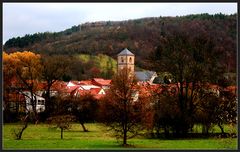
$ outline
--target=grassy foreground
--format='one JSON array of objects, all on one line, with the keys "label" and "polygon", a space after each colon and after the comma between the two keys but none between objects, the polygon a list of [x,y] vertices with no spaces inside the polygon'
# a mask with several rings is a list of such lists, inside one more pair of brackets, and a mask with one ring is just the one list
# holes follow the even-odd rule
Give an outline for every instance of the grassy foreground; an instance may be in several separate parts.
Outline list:
[{"label": "grassy foreground", "polygon": [[128,140],[128,143],[134,146],[133,148],[125,148],[121,147],[119,142],[117,142],[115,138],[110,136],[108,132],[103,131],[104,129],[101,125],[97,124],[86,124],[86,126],[89,130],[89,132],[83,132],[79,124],[73,124],[72,128],[64,132],[63,140],[60,139],[60,131],[57,129],[49,129],[49,126],[45,124],[39,124],[35,125],[33,124],[29,125],[23,134],[22,140],[14,140],[12,133],[12,129],[16,128],[17,124],[3,124],[3,150],[20,149],[33,149],[31,150],[39,149],[37,150],[61,149],[65,150],[70,149],[110,149],[161,149],[199,149],[203,150],[208,149],[237,149],[237,138],[226,138],[218,139],[220,138],[197,139],[166,140],[160,139],[156,139],[136,138]]}]

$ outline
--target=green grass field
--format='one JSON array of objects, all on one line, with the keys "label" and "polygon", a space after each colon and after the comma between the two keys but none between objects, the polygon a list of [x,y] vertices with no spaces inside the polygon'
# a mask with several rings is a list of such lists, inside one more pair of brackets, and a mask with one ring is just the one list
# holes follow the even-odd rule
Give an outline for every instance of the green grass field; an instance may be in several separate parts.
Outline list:
[{"label": "green grass field", "polygon": [[129,145],[130,144],[134,146],[131,148],[124,148],[120,146],[121,143],[117,141],[114,137],[111,137],[109,133],[104,131],[104,129],[101,125],[97,124],[89,124],[91,123],[85,125],[89,130],[89,132],[83,132],[79,124],[73,124],[71,129],[64,132],[64,139],[60,140],[60,131],[57,129],[49,129],[49,126],[45,124],[39,124],[35,125],[33,124],[29,125],[27,129],[23,132],[22,140],[14,140],[14,136],[12,134],[12,129],[16,128],[17,124],[3,124],[3,150],[22,149],[30,149],[34,150],[36,149],[40,150],[51,149],[61,149],[65,150],[72,149],[92,149],[90,150],[99,149],[153,149],[157,149],[161,150],[168,149],[199,149],[203,150],[208,149],[237,149],[237,138],[225,138],[191,139],[179,139],[173,140],[153,139],[149,139],[141,137],[128,140]]}]

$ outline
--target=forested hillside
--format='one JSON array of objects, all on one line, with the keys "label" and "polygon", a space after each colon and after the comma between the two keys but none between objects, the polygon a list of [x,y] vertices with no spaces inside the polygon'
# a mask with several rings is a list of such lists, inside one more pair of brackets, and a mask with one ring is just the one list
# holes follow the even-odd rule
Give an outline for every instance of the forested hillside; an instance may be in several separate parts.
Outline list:
[{"label": "forested hillside", "polygon": [[38,33],[10,39],[5,43],[4,48],[5,52],[25,51],[23,50],[35,51],[35,53],[46,54],[61,54],[65,55],[82,54],[87,54],[91,55],[104,54],[116,59],[117,54],[124,48],[126,47],[136,55],[136,65],[141,68],[147,69],[145,61],[149,54],[156,49],[160,42],[160,38],[166,34],[178,29],[185,31],[190,38],[201,34],[211,38],[213,47],[223,54],[223,56],[219,62],[221,64],[227,64],[228,72],[236,72],[236,48],[237,20],[237,14],[229,15],[217,14],[213,15],[205,14],[200,14],[198,15],[190,15],[179,17],[156,17],[122,21],[106,21],[80,24],[72,27],[64,31],[56,33],[44,32],[46,33]]}]

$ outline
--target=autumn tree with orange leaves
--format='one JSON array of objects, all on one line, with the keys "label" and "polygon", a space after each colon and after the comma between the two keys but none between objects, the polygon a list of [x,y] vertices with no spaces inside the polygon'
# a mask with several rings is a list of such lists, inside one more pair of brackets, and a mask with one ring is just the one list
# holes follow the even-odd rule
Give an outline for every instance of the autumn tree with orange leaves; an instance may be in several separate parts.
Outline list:
[{"label": "autumn tree with orange leaves", "polygon": [[[37,122],[38,120],[38,114],[36,108],[36,100],[34,96],[37,90],[39,80],[40,80],[41,73],[42,67],[40,63],[40,55],[31,52],[25,51],[23,52],[17,52],[9,54],[4,53],[3,56],[3,63],[4,72],[3,70],[4,76],[4,86],[8,85],[10,86],[12,90],[16,91],[21,94],[30,99],[30,104],[32,108],[34,121]],[[27,89],[29,92],[29,94],[24,93]],[[28,109],[24,108],[29,112]],[[10,84],[13,83],[14,81],[14,84]]]}]

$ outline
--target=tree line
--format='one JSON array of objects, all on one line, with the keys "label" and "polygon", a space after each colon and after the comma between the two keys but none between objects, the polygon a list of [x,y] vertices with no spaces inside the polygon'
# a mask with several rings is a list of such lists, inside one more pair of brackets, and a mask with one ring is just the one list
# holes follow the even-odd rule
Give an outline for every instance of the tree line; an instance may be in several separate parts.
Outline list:
[{"label": "tree line", "polygon": [[100,53],[108,55],[116,59],[116,54],[124,48],[130,49],[137,57],[136,64],[141,68],[146,69],[145,63],[146,55],[155,50],[159,42],[161,33],[170,32],[177,28],[187,27],[187,32],[196,31],[191,34],[196,35],[199,33],[207,33],[213,40],[214,45],[224,52],[224,58],[219,61],[223,64],[228,60],[229,72],[236,72],[236,36],[237,18],[236,14],[228,15],[221,14],[210,15],[208,14],[201,14],[173,17],[163,17],[147,18],[117,22],[110,22],[112,21],[105,22],[87,23],[82,25],[74,26],[71,28],[61,32],[53,33],[46,32],[10,39],[5,43],[4,48],[7,52],[26,50],[33,50],[37,53],[42,54],[77,54],[82,53],[94,55]]}]

